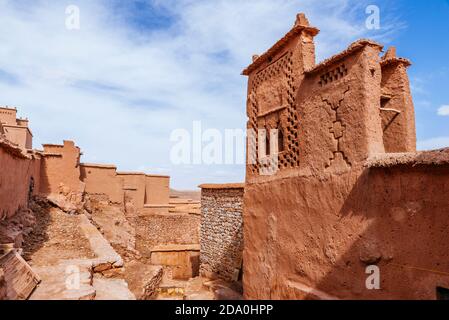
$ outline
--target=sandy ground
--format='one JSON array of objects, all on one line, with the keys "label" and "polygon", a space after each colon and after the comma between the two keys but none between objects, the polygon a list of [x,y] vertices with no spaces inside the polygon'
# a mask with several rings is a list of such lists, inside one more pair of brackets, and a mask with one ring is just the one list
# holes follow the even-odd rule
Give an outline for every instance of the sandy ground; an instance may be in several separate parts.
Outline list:
[{"label": "sandy ground", "polygon": [[24,257],[31,266],[45,266],[57,264],[59,260],[70,259],[88,259],[96,257],[90,248],[88,239],[84,236],[80,228],[80,216],[73,215],[69,215],[56,208],[44,206],[45,207],[34,207],[37,223],[32,233],[25,239],[24,250]]}]

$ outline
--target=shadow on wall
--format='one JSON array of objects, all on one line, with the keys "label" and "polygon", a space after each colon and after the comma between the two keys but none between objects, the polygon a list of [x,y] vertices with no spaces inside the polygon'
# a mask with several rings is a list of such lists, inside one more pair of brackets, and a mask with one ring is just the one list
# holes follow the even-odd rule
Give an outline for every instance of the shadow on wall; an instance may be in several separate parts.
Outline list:
[{"label": "shadow on wall", "polygon": [[243,204],[244,184],[204,184],[200,186],[202,190],[201,195],[201,259],[200,273],[202,277],[213,280],[220,279],[236,286],[235,290],[241,292],[241,275],[243,248]]},{"label": "shadow on wall", "polygon": [[[212,267],[216,272],[213,277],[222,278],[227,282],[231,284],[232,289],[242,294],[243,293],[242,280],[243,273],[242,270],[242,265],[236,268],[235,263],[236,263],[232,257],[236,257],[236,250],[240,251],[240,255],[243,250],[243,246],[239,247],[237,244],[242,243],[241,236],[242,231],[236,231],[232,237],[232,239],[228,245],[224,249],[221,253],[217,260]],[[219,270],[228,270],[229,266],[233,266],[234,274],[230,275],[228,274],[221,274]]]},{"label": "shadow on wall", "polygon": [[199,276],[200,257],[199,255],[200,254],[196,255],[191,255],[190,257],[190,261],[192,278]]},{"label": "shadow on wall", "polygon": [[31,259],[34,253],[40,250],[49,239],[47,232],[49,226],[51,222],[51,217],[50,212],[51,206],[46,202],[38,198],[34,198],[34,199],[30,204],[30,208],[33,212],[36,219],[36,223],[33,228],[33,231],[24,238],[23,251],[23,257],[27,262]]},{"label": "shadow on wall", "polygon": [[[449,288],[449,253],[447,249],[449,230],[448,210],[449,204],[448,193],[449,167],[425,167],[396,166],[389,168],[373,168],[364,170],[346,199],[339,213],[339,225],[325,226],[336,230],[326,231],[334,237],[329,239],[323,251],[324,265],[331,266],[314,287],[319,291],[328,293],[342,299],[437,299],[437,288]],[[361,232],[355,237],[345,224],[351,221],[360,221]],[[339,248],[339,243],[344,242],[344,237],[351,237],[355,239],[349,249]],[[379,289],[375,289],[377,271],[367,270],[367,266],[377,265],[379,273]],[[316,294],[310,294],[305,298],[316,299]],[[318,266],[322,271],[327,269],[323,266]]]}]

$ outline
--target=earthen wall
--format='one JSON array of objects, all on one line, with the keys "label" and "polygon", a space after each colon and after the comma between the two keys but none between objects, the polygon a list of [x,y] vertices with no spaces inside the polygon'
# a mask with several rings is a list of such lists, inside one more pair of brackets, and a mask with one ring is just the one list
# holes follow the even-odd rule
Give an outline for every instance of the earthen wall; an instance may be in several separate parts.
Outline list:
[{"label": "earthen wall", "polygon": [[0,138],[0,205],[0,220],[12,217],[18,210],[27,208],[30,195],[34,195],[39,191],[40,179],[40,166],[41,160],[39,154],[26,154],[19,148],[13,145],[5,139]]},{"label": "earthen wall", "polygon": [[16,144],[21,148],[26,149],[32,149],[32,135],[28,128],[23,126],[13,125],[3,125],[5,132],[5,134],[8,140]]},{"label": "earthen wall", "polygon": [[414,108],[406,69],[411,63],[404,59],[397,59],[393,53],[390,59],[387,54],[385,58],[381,63],[382,69],[382,85],[381,110],[383,137],[386,152],[411,152],[416,151],[416,134]]},{"label": "earthen wall", "polygon": [[108,197],[109,201],[118,204],[123,204],[124,199],[123,180],[118,174],[117,176],[116,167],[112,165],[88,164],[80,164],[81,179],[85,184],[85,192],[89,194],[98,195],[105,195]]},{"label": "earthen wall", "polygon": [[2,124],[12,125],[16,125],[17,110],[15,108],[1,107],[0,108],[0,122],[4,123]]},{"label": "earthen wall", "polygon": [[162,245],[153,248],[151,255],[151,264],[164,266],[164,273],[169,273],[171,279],[187,280],[199,276],[199,245]]},{"label": "earthen wall", "polygon": [[[245,296],[252,299],[321,298],[334,297],[344,299],[436,299],[436,286],[449,287],[449,278],[443,266],[449,263],[446,245],[448,239],[449,223],[447,217],[449,182],[449,165],[439,166],[394,166],[390,168],[376,168],[355,170],[340,176],[328,175],[317,179],[313,177],[295,177],[263,183],[247,184],[245,192],[245,214],[244,285]],[[380,267],[380,290],[368,290],[365,284],[367,277],[366,268],[369,264]]]},{"label": "earthen wall", "polygon": [[[408,60],[396,57],[393,48],[380,58],[382,46],[370,40],[359,40],[350,45],[348,49],[315,66],[313,37],[305,37],[310,30],[308,22],[303,15],[298,15],[296,25],[281,39],[242,72],[249,76],[247,105],[248,129],[279,129],[283,132],[282,149],[266,152],[273,141],[248,138],[248,150],[257,149],[257,162],[249,152],[244,197],[244,294],[249,299],[332,299],[435,299],[437,286],[448,288],[449,275],[441,268],[449,262],[449,257],[444,251],[449,225],[446,213],[449,202],[447,195],[449,150],[415,154],[416,141],[413,105],[406,68],[411,64]],[[380,290],[369,290],[366,285],[368,265],[380,268]],[[279,161],[265,163],[264,153]],[[307,68],[302,68],[298,56],[309,62]],[[263,171],[270,166],[278,170]],[[297,42],[308,43],[307,49]],[[410,152],[406,154],[396,154],[388,152]]]},{"label": "earthen wall", "polygon": [[80,149],[71,141],[64,141],[64,145],[44,145],[44,150],[41,171],[41,185],[40,192],[45,195],[62,193],[67,194],[78,194],[82,193],[84,187],[80,179]]},{"label": "earthen wall", "polygon": [[123,180],[123,186],[125,194],[128,196],[136,211],[136,212],[140,212],[143,210],[145,199],[146,180],[146,176],[144,173],[124,172],[117,172],[118,176]]}]

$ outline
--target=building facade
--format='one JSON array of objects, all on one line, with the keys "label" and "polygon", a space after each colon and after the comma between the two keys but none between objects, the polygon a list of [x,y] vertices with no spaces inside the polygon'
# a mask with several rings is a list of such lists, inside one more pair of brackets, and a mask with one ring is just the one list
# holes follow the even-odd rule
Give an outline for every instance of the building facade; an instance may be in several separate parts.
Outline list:
[{"label": "building facade", "polygon": [[[434,299],[439,288],[449,288],[449,273],[446,274],[449,257],[444,248],[449,238],[449,220],[447,216],[449,181],[449,151],[417,152],[413,105],[407,73],[410,61],[396,56],[394,47],[381,56],[383,47],[378,43],[363,39],[355,42],[342,52],[316,65],[314,38],[320,30],[311,26],[304,14],[299,14],[292,29],[263,55],[253,57],[253,63],[242,72],[248,77],[247,115],[248,119],[248,158],[244,199],[244,294],[248,299]],[[380,271],[379,286],[374,288],[367,284],[370,270]]]},{"label": "building facade", "polygon": [[33,136],[31,131],[28,126],[28,119],[17,118],[17,108],[0,107],[0,133],[4,134],[9,141],[17,145],[21,148],[26,149],[32,149],[32,140]]}]

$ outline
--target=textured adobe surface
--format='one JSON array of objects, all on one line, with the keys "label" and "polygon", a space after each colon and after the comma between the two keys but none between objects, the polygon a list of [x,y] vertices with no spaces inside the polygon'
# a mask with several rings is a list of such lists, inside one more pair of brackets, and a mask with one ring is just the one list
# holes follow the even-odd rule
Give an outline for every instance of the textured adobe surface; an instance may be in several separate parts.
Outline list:
[{"label": "textured adobe surface", "polygon": [[[449,287],[449,274],[445,268],[449,261],[449,256],[445,247],[448,240],[449,222],[447,218],[449,179],[448,152],[444,150],[417,153],[413,106],[406,69],[411,64],[408,60],[396,57],[393,47],[380,59],[381,46],[369,40],[359,40],[340,53],[315,66],[313,34],[304,29],[271,49],[244,72],[248,77],[248,129],[277,129],[283,133],[278,153],[271,147],[268,165],[263,157],[248,165],[244,197],[244,266],[243,281],[245,298],[255,299],[435,299],[436,286]],[[380,290],[370,290],[365,286],[367,265],[377,265],[380,269]],[[249,148],[266,151],[269,140],[258,137],[248,141]],[[296,21],[308,27],[308,20],[300,14]],[[279,92],[274,100],[266,91]],[[276,168],[267,173],[266,167]]]}]

